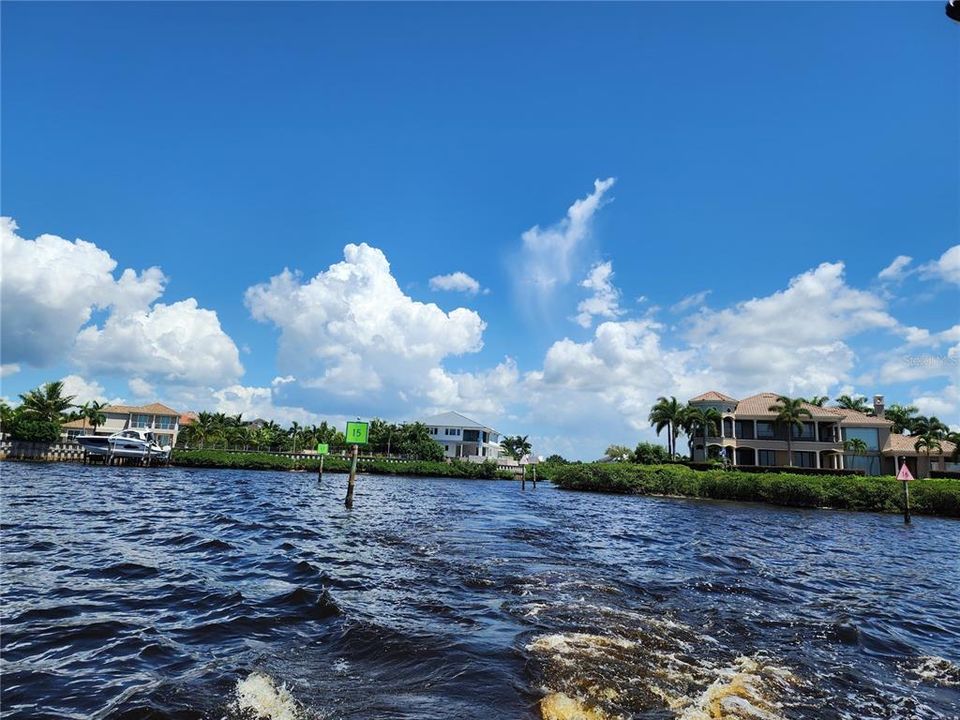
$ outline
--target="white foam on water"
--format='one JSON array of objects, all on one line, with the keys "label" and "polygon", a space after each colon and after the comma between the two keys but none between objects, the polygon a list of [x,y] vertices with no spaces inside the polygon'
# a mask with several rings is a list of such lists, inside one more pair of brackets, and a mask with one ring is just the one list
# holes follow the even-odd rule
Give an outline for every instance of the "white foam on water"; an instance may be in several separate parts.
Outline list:
[{"label": "white foam on water", "polygon": [[268,720],[304,720],[298,704],[286,687],[283,683],[278,687],[273,679],[261,672],[253,672],[245,679],[238,681],[236,689],[236,704],[241,713],[248,712],[256,718]]},{"label": "white foam on water", "polygon": [[684,708],[679,716],[679,720],[713,720],[718,718],[742,720],[781,720],[783,716],[779,705],[772,699],[778,686],[787,682],[791,677],[789,671],[742,655],[736,659],[731,667],[721,669],[717,678],[703,693]]},{"label": "white foam on water", "polygon": [[925,682],[946,687],[960,687],[960,667],[945,658],[934,656],[922,656],[915,659],[914,664],[907,669],[912,675]]}]

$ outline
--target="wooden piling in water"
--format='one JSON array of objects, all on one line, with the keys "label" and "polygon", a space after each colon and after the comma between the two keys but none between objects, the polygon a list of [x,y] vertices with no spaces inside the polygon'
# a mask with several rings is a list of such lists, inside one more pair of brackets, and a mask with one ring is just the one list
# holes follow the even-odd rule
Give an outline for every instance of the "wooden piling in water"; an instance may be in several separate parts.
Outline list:
[{"label": "wooden piling in water", "polygon": [[352,509],[353,505],[353,500],[355,481],[358,452],[358,445],[354,444],[352,447],[352,458],[350,471],[348,481],[348,486],[345,501],[345,507],[348,509]]}]

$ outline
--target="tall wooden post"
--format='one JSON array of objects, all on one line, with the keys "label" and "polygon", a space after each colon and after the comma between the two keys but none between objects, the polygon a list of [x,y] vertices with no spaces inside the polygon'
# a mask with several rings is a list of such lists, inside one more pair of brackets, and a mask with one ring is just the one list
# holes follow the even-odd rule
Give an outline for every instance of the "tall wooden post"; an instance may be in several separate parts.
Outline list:
[{"label": "tall wooden post", "polygon": [[537,475],[536,466],[535,464],[532,469],[533,474],[532,481],[533,479],[533,484],[534,490],[536,487],[537,479]]},{"label": "tall wooden post", "polygon": [[521,470],[521,489],[525,491],[525,466],[521,464],[520,466]]},{"label": "tall wooden post", "polygon": [[323,469],[324,459],[324,455],[320,454],[320,463],[318,473],[318,482],[322,481]]},{"label": "tall wooden post", "polygon": [[353,505],[353,500],[355,481],[358,453],[358,445],[354,444],[352,447],[352,455],[351,466],[348,481],[348,486],[345,501],[345,507],[348,509],[352,509]]}]

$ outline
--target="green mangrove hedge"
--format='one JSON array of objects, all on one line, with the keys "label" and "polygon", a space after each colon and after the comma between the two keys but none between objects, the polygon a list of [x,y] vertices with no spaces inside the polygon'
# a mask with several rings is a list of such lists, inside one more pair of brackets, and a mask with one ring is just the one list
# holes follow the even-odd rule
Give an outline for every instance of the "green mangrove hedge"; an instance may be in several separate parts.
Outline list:
[{"label": "green mangrove hedge", "polygon": [[[174,450],[171,459],[171,465],[189,467],[261,470],[302,470],[317,472],[320,464],[319,458],[293,458],[268,453],[236,452],[227,452],[220,450]],[[511,475],[498,470],[494,462],[485,463],[418,461],[388,461],[360,458],[358,462],[358,471],[365,474],[422,476],[473,479],[511,479]],[[324,461],[324,472],[344,473],[349,471],[350,459],[337,456],[327,456]]]},{"label": "green mangrove hedge", "polygon": [[[903,484],[891,477],[835,476],[817,476],[776,473],[759,474],[724,470],[696,470],[680,465],[640,465],[629,463],[591,463],[563,465],[544,469],[544,475],[562,489],[630,494],[676,496],[758,502],[795,507],[828,508],[881,512],[903,512]],[[927,479],[910,482],[911,511],[916,513],[960,518],[960,482],[953,480]]]}]

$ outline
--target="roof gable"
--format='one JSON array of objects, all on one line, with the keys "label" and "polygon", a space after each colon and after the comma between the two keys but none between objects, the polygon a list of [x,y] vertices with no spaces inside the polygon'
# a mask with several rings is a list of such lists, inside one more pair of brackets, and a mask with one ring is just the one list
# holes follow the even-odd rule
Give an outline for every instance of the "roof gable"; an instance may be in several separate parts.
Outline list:
[{"label": "roof gable", "polygon": [[420,420],[425,425],[467,428],[493,431],[493,429],[467,417],[457,412],[451,411]]},{"label": "roof gable", "polygon": [[736,399],[712,390],[690,399],[688,402],[717,401],[737,403]]}]

